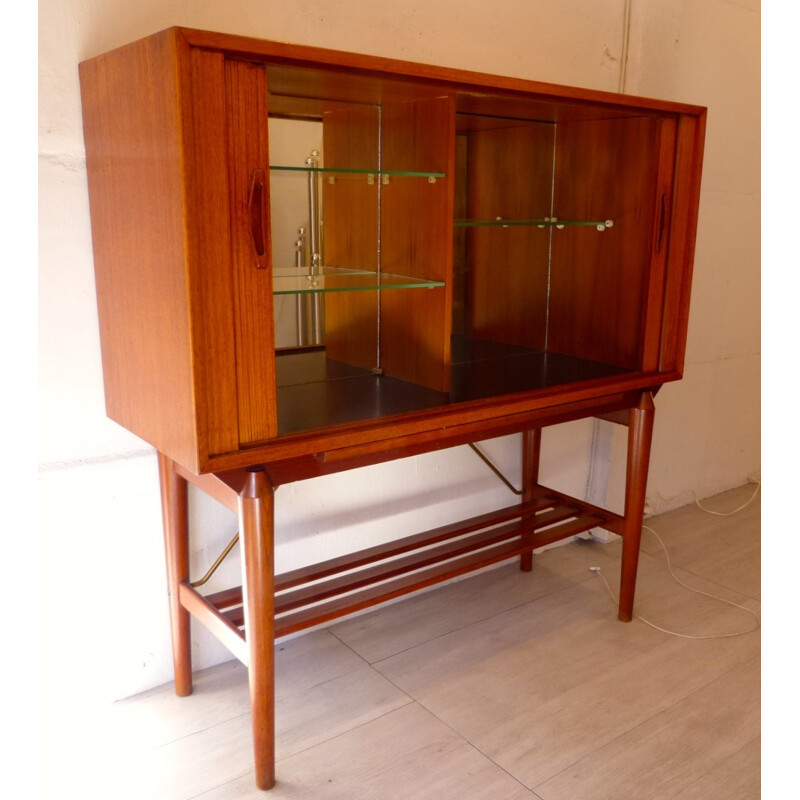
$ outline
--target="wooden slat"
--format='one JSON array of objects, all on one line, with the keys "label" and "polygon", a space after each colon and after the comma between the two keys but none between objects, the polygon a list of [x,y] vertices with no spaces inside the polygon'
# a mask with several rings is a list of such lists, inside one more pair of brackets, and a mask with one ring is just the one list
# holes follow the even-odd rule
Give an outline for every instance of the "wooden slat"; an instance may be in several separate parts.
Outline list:
[{"label": "wooden slat", "polygon": [[646,276],[645,298],[642,307],[641,363],[643,370],[655,370],[659,368],[664,309],[666,266],[670,240],[673,179],[675,167],[677,121],[668,117],[658,123],[658,153],[657,174],[654,188],[656,206],[652,221],[653,229],[651,240],[650,266]]},{"label": "wooden slat", "polygon": [[[228,608],[223,611],[223,615],[231,624],[239,629],[243,628],[245,624],[244,609],[243,605],[238,605],[240,606]],[[240,593],[241,595],[241,587],[238,587]]]},{"label": "wooden slat", "polygon": [[556,491],[544,486],[539,485],[534,488],[533,493],[534,497],[550,498],[554,497],[558,498],[561,502],[569,503],[573,503],[581,508],[583,513],[593,515],[603,520],[598,525],[611,532],[621,535],[624,518],[622,515],[616,514],[601,507],[594,505],[583,500],[578,501],[566,494]]},{"label": "wooden slat", "polygon": [[[277,433],[271,254],[271,243],[267,240],[264,244],[265,258],[270,262],[267,268],[260,264],[251,239],[250,194],[254,170],[266,170],[268,163],[268,131],[266,69],[240,61],[225,61],[228,144],[228,166],[231,196],[231,239],[234,280],[234,310],[236,337],[237,384],[239,440],[242,444],[269,438]],[[267,196],[262,210],[264,221],[269,219],[269,204]]]},{"label": "wooden slat", "polygon": [[[471,534],[412,554],[382,562],[367,568],[342,574],[320,584],[314,583],[281,595],[276,600],[276,613],[282,613],[310,603],[315,603],[333,596],[340,595],[433,565],[493,545],[513,539],[520,539],[523,535],[535,529],[533,521],[519,521]],[[559,507],[560,514],[551,513],[549,522],[556,523],[575,516],[575,509]]]},{"label": "wooden slat", "polygon": [[532,548],[537,548],[595,527],[601,522],[600,518],[584,516],[534,534],[524,543],[517,539],[499,544],[475,553],[470,553],[442,564],[438,564],[410,575],[404,575],[378,586],[371,586],[363,590],[279,617],[275,620],[275,634],[277,638],[366,608],[432,585],[517,556]]},{"label": "wooden slat", "polygon": [[[233,294],[229,200],[231,196],[227,160],[226,100],[224,58],[222,54],[204,50],[190,49],[189,65],[191,89],[184,113],[187,142],[192,144],[187,150],[186,190],[187,220],[189,224],[188,253],[190,319],[196,387],[196,407],[200,458],[237,449],[238,443],[236,359],[234,337]],[[202,131],[202,136],[193,135],[195,131]]]},{"label": "wooden slat", "polygon": [[705,111],[699,118],[682,117],[678,126],[676,165],[672,203],[670,240],[666,273],[662,343],[660,371],[676,370],[681,373],[683,369],[687,332],[691,281],[700,195],[700,176],[705,135],[706,117]]},{"label": "wooden slat", "polygon": [[249,651],[242,632],[221,613],[214,606],[187,583],[183,582],[179,586],[179,596],[181,604],[221,642],[230,650],[237,659],[245,665],[249,665]]},{"label": "wooden slat", "polygon": [[542,493],[537,499],[529,503],[514,505],[443,526],[435,529],[372,547],[354,554],[347,554],[331,560],[299,569],[276,577],[276,591],[282,591],[307,582],[321,579],[333,574],[404,554],[414,549],[430,545],[484,528],[536,513],[554,505],[559,501]]},{"label": "wooden slat", "polygon": [[242,586],[238,586],[204,596],[205,600],[217,609],[221,610],[236,606],[240,606],[243,602]]},{"label": "wooden slat", "polygon": [[[547,501],[545,510],[537,514],[516,515],[518,521],[474,532],[456,538],[454,526],[446,526],[448,533],[445,540],[441,540],[441,529],[405,539],[405,546],[398,549],[384,544],[366,551],[326,562],[318,569],[299,570],[276,579],[276,615],[289,622],[292,631],[313,625],[497,562],[604,524],[607,518],[602,514],[587,513],[576,504],[568,503],[551,504],[549,498],[538,498]],[[231,626],[238,628],[245,624],[241,587],[207,596],[204,600],[220,609]],[[301,587],[281,595],[280,588],[288,585]],[[289,632],[280,620],[276,623],[282,635]],[[408,554],[411,549],[417,551],[403,557],[391,557],[399,553]],[[432,542],[438,542],[440,546],[428,547]],[[299,572],[305,578],[300,586]],[[373,565],[364,569],[354,569],[369,564]],[[469,526],[461,523],[462,530]]]}]

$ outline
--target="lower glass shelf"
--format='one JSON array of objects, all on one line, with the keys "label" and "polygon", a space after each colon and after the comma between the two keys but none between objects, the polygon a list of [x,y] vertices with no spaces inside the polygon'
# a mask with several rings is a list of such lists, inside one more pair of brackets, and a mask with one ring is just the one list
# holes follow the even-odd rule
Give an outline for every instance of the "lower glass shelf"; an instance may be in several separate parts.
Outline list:
[{"label": "lower glass shelf", "polygon": [[309,275],[306,268],[298,267],[276,269],[273,273],[273,294],[277,295],[374,290],[435,288],[445,286],[444,282],[374,271],[325,266],[320,268],[318,275]]}]

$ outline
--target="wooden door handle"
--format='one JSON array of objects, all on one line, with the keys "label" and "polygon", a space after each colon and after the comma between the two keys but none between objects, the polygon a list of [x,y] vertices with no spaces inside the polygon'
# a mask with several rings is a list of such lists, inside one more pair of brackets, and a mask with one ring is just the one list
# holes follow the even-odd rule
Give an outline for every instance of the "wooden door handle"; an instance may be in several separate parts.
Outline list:
[{"label": "wooden door handle", "polygon": [[660,200],[660,214],[656,245],[656,253],[661,251],[666,222],[666,193],[662,192]]},{"label": "wooden door handle", "polygon": [[248,204],[249,222],[250,233],[254,250],[256,267],[262,269],[268,266],[266,217],[267,197],[266,174],[264,169],[258,168],[253,170],[251,180]]}]

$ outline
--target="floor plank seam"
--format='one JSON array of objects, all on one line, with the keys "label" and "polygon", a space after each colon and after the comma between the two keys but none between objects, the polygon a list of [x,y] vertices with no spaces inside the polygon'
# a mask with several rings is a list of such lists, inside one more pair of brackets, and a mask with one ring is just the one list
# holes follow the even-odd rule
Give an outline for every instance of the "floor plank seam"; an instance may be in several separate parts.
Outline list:
[{"label": "floor plank seam", "polygon": [[[484,752],[462,734],[454,728],[420,700],[410,695],[404,690],[392,679],[377,670],[377,674],[381,675],[385,680],[394,686],[413,703],[430,715],[449,730],[459,739],[473,750],[478,753],[507,775],[525,790],[531,793],[533,800],[544,800],[533,792],[531,788],[527,786],[490,756]],[[404,704],[401,708],[405,708],[409,704]]]},{"label": "floor plank seam", "polygon": [[420,647],[428,645],[454,633],[465,630],[476,625],[482,624],[490,620],[506,614],[540,602],[553,595],[562,592],[569,591],[582,584],[585,581],[577,581],[567,586],[561,586],[536,597],[504,608],[485,617],[476,618],[427,639],[416,642],[389,654],[382,655],[374,661],[366,663],[376,669],[383,662]]},{"label": "floor plank seam", "polygon": [[[429,639],[421,640],[371,661],[336,633],[335,629],[341,622],[336,623],[324,629],[366,663],[373,667],[386,659],[394,657],[420,646],[428,644],[457,631],[463,630],[473,625],[482,623],[523,607],[540,601],[552,595],[586,583],[592,581],[593,577],[589,571],[590,558],[587,563],[586,576],[565,578],[569,585],[555,587],[533,598],[509,606],[480,618],[475,618],[463,624],[449,629]],[[420,598],[444,589],[454,584],[448,584],[440,587],[433,587],[417,595],[413,595],[408,599]],[[534,553],[534,571],[530,579],[535,580],[536,557],[557,548],[549,548],[539,553]],[[582,544],[584,540],[577,539],[558,546],[566,547],[570,544]],[[493,567],[491,571],[498,570],[508,565],[514,561],[502,563]],[[369,613],[378,614],[385,609],[393,605],[381,606]],[[602,547],[604,543],[596,542],[589,543]]]},{"label": "floor plank seam", "polygon": [[419,704],[411,697],[407,695],[408,701],[378,714],[343,730],[337,732],[325,738],[321,738],[306,746],[295,750],[283,756],[277,757],[275,761],[276,766],[303,753],[310,751],[341,738],[347,736],[392,714],[413,704]]},{"label": "floor plank seam", "polygon": [[511,772],[500,764],[493,758],[482,750],[460,732],[454,728],[420,700],[415,699],[414,702],[444,726],[470,748],[479,754],[505,774],[526,791],[530,793],[533,800],[545,800]]},{"label": "floor plank seam", "polygon": [[172,746],[179,742],[187,741],[196,736],[200,736],[223,726],[241,719],[250,717],[250,711],[248,710],[241,713],[231,716],[202,728],[169,739],[148,749],[149,752],[157,752],[166,747]]},{"label": "floor plank seam", "polygon": [[198,794],[194,794],[181,800],[202,800],[202,798],[208,795],[219,791],[228,786],[232,786],[245,778],[254,779],[254,770],[250,769],[235,777],[203,790]]}]

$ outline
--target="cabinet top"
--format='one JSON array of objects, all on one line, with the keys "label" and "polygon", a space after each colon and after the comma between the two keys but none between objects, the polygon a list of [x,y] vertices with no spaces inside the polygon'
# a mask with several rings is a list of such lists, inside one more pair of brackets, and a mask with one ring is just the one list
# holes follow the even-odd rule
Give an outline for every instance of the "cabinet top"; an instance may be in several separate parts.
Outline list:
[{"label": "cabinet top", "polygon": [[[686,115],[700,117],[706,114],[706,107],[562,85],[317,47],[265,40],[234,34],[226,34],[181,27],[172,27],[145,38],[170,40],[177,52],[193,47],[220,51],[230,58],[263,62],[268,68],[270,93],[275,96],[315,98],[325,102],[378,103],[446,94],[455,95],[458,111],[473,114],[518,115],[522,118],[556,122],[568,120],[639,116]],[[112,53],[134,46],[135,42],[116,49]]]}]

